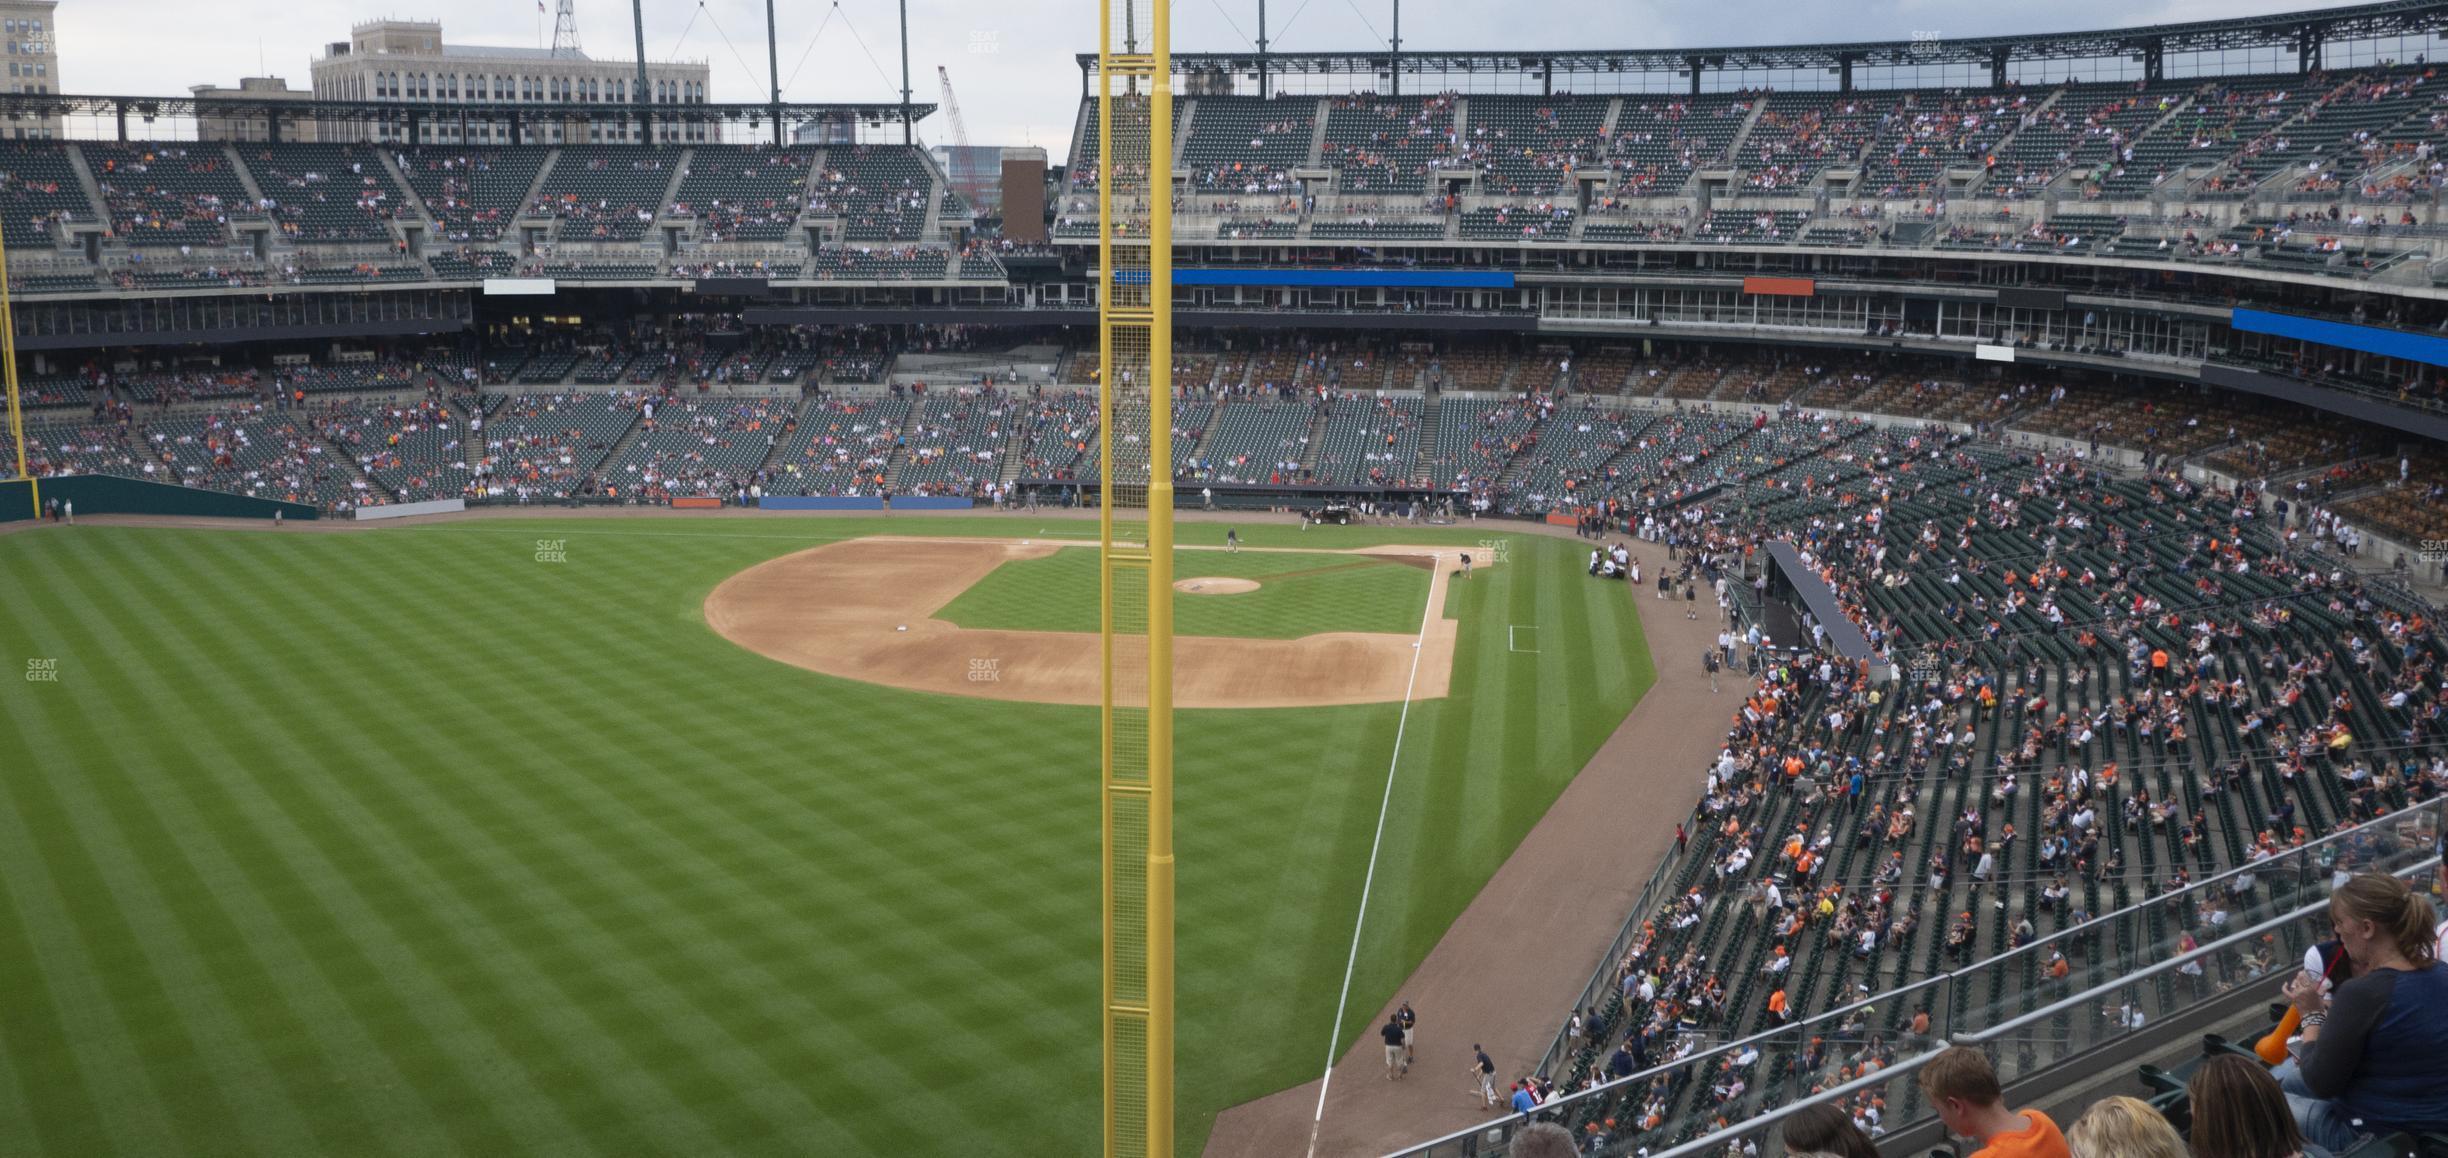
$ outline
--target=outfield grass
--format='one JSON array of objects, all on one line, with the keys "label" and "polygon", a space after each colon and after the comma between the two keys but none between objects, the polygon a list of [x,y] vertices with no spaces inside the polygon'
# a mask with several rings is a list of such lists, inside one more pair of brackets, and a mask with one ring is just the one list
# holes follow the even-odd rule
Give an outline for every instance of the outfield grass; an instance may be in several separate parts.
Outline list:
[{"label": "outfield grass", "polygon": [[[1410,635],[1419,631],[1431,577],[1426,568],[1378,559],[1316,552],[1235,552],[1195,549],[1174,551],[1176,578],[1223,577],[1258,580],[1259,590],[1233,595],[1179,595],[1175,601],[1177,635],[1289,638],[1339,630]],[[939,611],[936,616],[965,628],[1076,632],[1099,631],[1099,557],[1094,547],[1068,547],[1044,558],[1006,562]]]},{"label": "outfield grass", "polygon": [[[733,647],[702,623],[704,595],[739,568],[827,539],[878,533],[1085,535],[1081,522],[779,519],[489,521],[327,536],[78,526],[0,537],[0,634],[10,672],[0,691],[0,1153],[15,1155],[338,1154],[1086,1154],[1097,1147],[1096,712],[897,692],[786,667]],[[1313,1077],[1321,1063],[1400,709],[1182,712],[1178,729],[1181,1152],[1196,1154],[1216,1110]],[[1516,536],[1512,563],[1454,587],[1446,611],[1463,619],[1452,698],[1413,707],[1344,1040],[1391,994],[1652,679],[1623,586],[1586,581],[1572,541]],[[1252,544],[1315,547],[1438,540],[1435,532],[1244,527]],[[1507,649],[1508,624],[1546,626],[1537,655]],[[18,678],[27,659],[57,660],[56,683]],[[538,562],[537,539],[564,539],[566,563]],[[1221,542],[1221,526],[1184,525],[1183,542]]]}]

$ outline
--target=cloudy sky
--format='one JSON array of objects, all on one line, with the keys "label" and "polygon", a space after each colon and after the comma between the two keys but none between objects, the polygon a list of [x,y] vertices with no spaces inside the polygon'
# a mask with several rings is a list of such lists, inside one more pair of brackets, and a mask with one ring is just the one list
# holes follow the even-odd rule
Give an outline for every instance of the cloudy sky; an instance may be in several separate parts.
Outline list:
[{"label": "cloudy sky", "polygon": [[[1419,50],[1698,46],[2023,33],[2203,19],[2334,6],[2337,0],[2063,0],[2047,5],[1950,0],[1413,0],[1404,13],[1404,46]],[[164,0],[66,0],[58,10],[62,92],[180,94],[189,86],[269,73],[306,87],[309,62],[355,22],[385,16],[440,19],[450,42],[534,46],[550,31],[532,0],[424,0],[417,11],[388,11],[362,0],[215,0],[206,19],[166,19]],[[936,99],[936,66],[948,66],[974,143],[1042,145],[1058,156],[1067,144],[1080,90],[1074,54],[1094,49],[1097,9],[1093,0],[909,0],[913,99]],[[777,0],[780,70],[787,100],[893,100],[899,87],[896,0]],[[766,92],[764,5],[758,0],[644,0],[647,55],[709,62],[716,101],[759,101]],[[1390,0],[1269,0],[1272,47],[1287,51],[1358,50],[1382,45],[1390,27]],[[1255,35],[1257,0],[1175,0],[1176,51],[1243,51]],[[582,43],[596,59],[634,59],[630,7],[618,0],[576,0]]]}]

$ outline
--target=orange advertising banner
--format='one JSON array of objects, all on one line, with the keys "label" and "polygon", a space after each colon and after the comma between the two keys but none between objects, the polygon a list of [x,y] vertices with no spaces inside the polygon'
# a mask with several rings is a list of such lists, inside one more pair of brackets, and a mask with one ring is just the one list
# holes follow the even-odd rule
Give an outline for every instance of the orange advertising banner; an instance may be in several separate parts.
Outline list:
[{"label": "orange advertising banner", "polygon": [[1780,296],[1815,296],[1815,282],[1811,278],[1745,277],[1743,285],[1744,292],[1750,294]]},{"label": "orange advertising banner", "polygon": [[691,496],[689,497],[674,497],[669,504],[676,509],[720,509],[724,504],[720,498]]}]

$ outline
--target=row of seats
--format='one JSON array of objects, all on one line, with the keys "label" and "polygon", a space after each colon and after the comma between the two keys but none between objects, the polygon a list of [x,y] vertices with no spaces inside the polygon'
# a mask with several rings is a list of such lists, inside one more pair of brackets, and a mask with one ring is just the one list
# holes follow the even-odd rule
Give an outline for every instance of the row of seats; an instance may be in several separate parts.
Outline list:
[{"label": "row of seats", "polygon": [[[2051,931],[2441,790],[2440,749],[2418,706],[2392,707],[2389,691],[2435,680],[2441,650],[2397,615],[2227,529],[2234,503],[2173,480],[2109,480],[2071,462],[2042,462],[1932,434],[1795,420],[1751,426],[1712,457],[1733,469],[1679,498],[1656,486],[1631,497],[1629,520],[1720,559],[1761,538],[1793,538],[1826,570],[1877,646],[1931,660],[1903,685],[1876,689],[1837,666],[1766,658],[1715,763],[1715,788],[1687,821],[1690,848],[1658,893],[1557,1080],[1569,1090],[2003,951]],[[1814,1026],[1811,1045],[1642,1084],[1574,1106],[1566,1123],[1575,1129],[1607,1119],[1612,1140],[1658,1148],[1774,1106],[1787,1093],[1854,1077],[1866,1055],[1905,1036],[1914,1010],[1903,1001]],[[2103,979],[2115,962],[2039,955],[1991,972],[1991,988],[1959,995],[1958,1025],[2009,1016]],[[2154,649],[2181,656],[2177,678],[2155,677],[2139,656]],[[1919,1113],[1906,1092],[1890,1090],[1889,1121]],[[1673,519],[1686,510],[1731,516],[1720,529]],[[2212,895],[2193,918],[2216,928]]]}]

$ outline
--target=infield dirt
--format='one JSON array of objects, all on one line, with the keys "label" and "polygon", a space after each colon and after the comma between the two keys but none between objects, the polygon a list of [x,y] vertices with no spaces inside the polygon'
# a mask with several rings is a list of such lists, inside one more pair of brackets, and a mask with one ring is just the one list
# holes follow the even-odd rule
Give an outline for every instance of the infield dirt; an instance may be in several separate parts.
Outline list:
[{"label": "infield dirt", "polygon": [[[1058,545],[993,539],[874,537],[829,544],[774,559],[742,571],[717,586],[704,603],[707,622],[717,633],[760,655],[826,674],[904,689],[1001,700],[1082,705],[1100,703],[1098,637],[1087,633],[968,629],[931,616],[1004,562],[1049,556]],[[1452,547],[1377,546],[1344,553],[1426,566],[1432,573],[1427,622],[1419,636],[1337,631],[1284,640],[1181,635],[1176,641],[1175,698],[1182,708],[1272,708],[1345,705],[1446,697],[1459,624],[1441,614],[1450,573],[1459,566]],[[1117,675],[1133,679],[1129,664],[1144,661],[1144,647],[1116,649]],[[1419,643],[1416,685],[1411,681],[1415,642]]]}]

